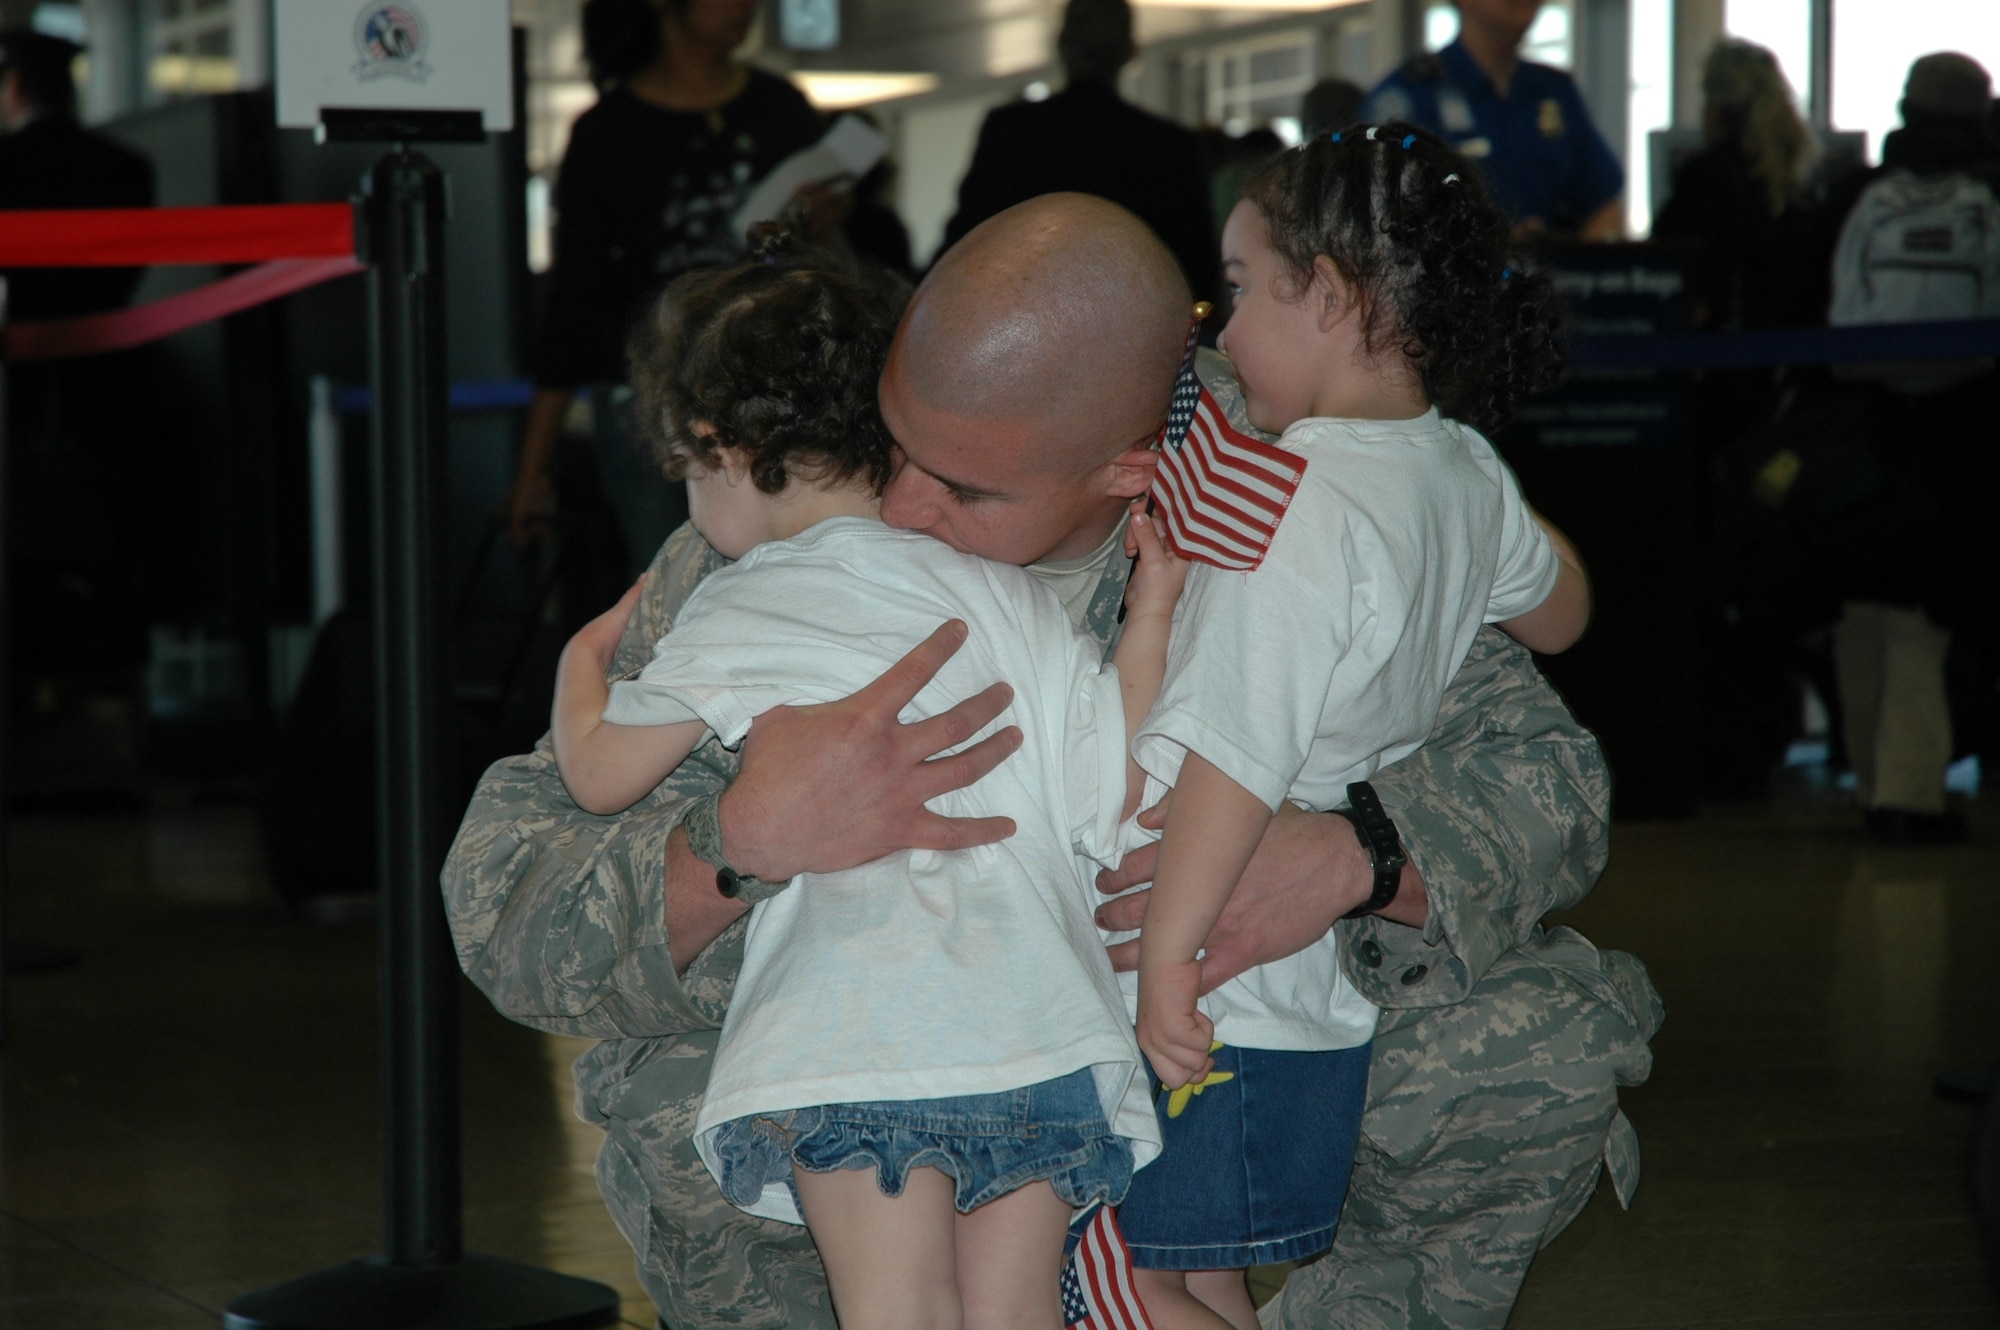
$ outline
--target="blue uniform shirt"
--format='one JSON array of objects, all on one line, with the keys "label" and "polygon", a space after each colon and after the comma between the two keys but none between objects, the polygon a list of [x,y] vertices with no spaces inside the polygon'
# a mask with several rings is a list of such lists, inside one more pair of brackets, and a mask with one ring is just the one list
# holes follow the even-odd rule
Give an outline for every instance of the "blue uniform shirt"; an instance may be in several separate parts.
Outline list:
[{"label": "blue uniform shirt", "polygon": [[1364,117],[1373,124],[1402,119],[1430,130],[1481,168],[1494,200],[1516,221],[1538,219],[1553,228],[1573,230],[1621,193],[1624,176],[1617,158],[1589,118],[1577,86],[1568,74],[1549,66],[1520,61],[1504,98],[1458,39],[1439,51],[1408,61],[1374,88],[1364,107]]}]

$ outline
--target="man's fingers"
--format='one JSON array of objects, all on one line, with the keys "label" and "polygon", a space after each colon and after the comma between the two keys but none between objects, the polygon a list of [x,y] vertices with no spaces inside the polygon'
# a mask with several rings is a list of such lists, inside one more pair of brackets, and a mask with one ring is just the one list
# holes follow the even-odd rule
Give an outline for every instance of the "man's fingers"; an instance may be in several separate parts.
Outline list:
[{"label": "man's fingers", "polygon": [[1137,971],[1138,966],[1139,948],[1139,939],[1133,938],[1106,948],[1113,970],[1122,973]]},{"label": "man's fingers", "polygon": [[937,715],[905,726],[904,734],[912,751],[922,756],[942,753],[963,743],[1000,715],[1013,700],[1013,688],[1003,682],[994,684]]},{"label": "man's fingers", "polygon": [[1166,823],[1169,806],[1173,797],[1170,789],[1158,803],[1140,812],[1138,822],[1140,826],[1149,830],[1163,830]]},{"label": "man's fingers", "polygon": [[1008,817],[950,818],[926,811],[912,827],[907,842],[907,848],[947,851],[994,843],[1011,837],[1016,831],[1015,823]]},{"label": "man's fingers", "polygon": [[1096,885],[1101,892],[1114,895],[1139,885],[1152,881],[1158,859],[1158,842],[1152,842],[1133,849],[1121,861],[1117,867],[1100,870],[1096,879]]},{"label": "man's fingers", "polygon": [[934,677],[965,641],[968,629],[962,620],[949,620],[855,696],[886,707],[892,715],[899,713]]},{"label": "man's fingers", "polygon": [[990,772],[1022,745],[1022,731],[1010,725],[960,753],[929,760],[923,767],[923,781],[918,790],[920,803],[944,793],[969,787]]},{"label": "man's fingers", "polygon": [[1116,931],[1136,931],[1143,923],[1149,892],[1135,892],[1100,905],[1093,916],[1099,927]]}]

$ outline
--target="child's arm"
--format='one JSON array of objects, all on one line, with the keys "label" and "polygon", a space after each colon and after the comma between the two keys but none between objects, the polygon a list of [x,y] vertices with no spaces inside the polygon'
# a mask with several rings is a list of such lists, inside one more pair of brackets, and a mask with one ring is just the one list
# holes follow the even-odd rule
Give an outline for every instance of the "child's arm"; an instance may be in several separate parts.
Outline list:
[{"label": "child's arm", "polygon": [[1498,626],[1533,651],[1551,655],[1566,650],[1582,636],[1592,613],[1592,595],[1588,575],[1574,546],[1562,532],[1536,512],[1535,517],[1551,541],[1559,560],[1559,574],[1553,589],[1540,605],[1524,614],[1500,622]]},{"label": "child's arm", "polygon": [[1158,699],[1163,682],[1174,611],[1187,576],[1187,563],[1167,550],[1156,523],[1141,511],[1142,499],[1134,504],[1125,535],[1126,554],[1138,558],[1127,585],[1123,631],[1112,660],[1119,673],[1125,716],[1127,744],[1127,792],[1121,820],[1135,814],[1143,792],[1146,774],[1129,755],[1131,742]]},{"label": "child's arm", "polygon": [[684,760],[701,739],[706,727],[699,720],[661,726],[622,726],[601,720],[610,691],[605,677],[643,586],[643,578],[613,607],[586,625],[567,644],[560,658],[552,716],[553,748],[560,775],[574,802],[586,812],[605,816],[621,812],[643,798]]},{"label": "child's arm", "polygon": [[1213,1025],[1196,1007],[1202,969],[1197,954],[1271,821],[1271,810],[1257,797],[1191,750],[1186,756],[1169,805],[1156,873],[1139,940],[1138,1040],[1160,1080],[1171,1089],[1199,1079],[1209,1070]]}]

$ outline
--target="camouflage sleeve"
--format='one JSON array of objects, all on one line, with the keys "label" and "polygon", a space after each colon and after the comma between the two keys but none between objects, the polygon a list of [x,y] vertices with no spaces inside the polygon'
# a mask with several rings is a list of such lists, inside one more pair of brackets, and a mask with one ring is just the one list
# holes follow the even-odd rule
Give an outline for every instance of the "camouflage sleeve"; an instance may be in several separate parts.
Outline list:
[{"label": "camouflage sleeve", "polygon": [[1372,917],[1340,923],[1344,968],[1366,997],[1384,1008],[1439,1006],[1463,1001],[1503,953],[1534,941],[1543,915],[1580,903],[1602,872],[1608,855],[1610,779],[1601,751],[1535,667],[1529,652],[1497,629],[1483,629],[1446,692],[1436,729],[1421,750],[1377,774],[1373,781],[1427,886],[1430,918],[1421,930]]},{"label": "camouflage sleeve", "polygon": [[[494,763],[479,782],[440,877],[460,965],[503,1014],[540,1030],[589,1037],[666,1035],[718,1025],[718,1004],[698,999],[673,971],[668,938],[665,872],[666,840],[693,799],[722,787],[734,772],[734,758],[710,741],[642,803],[616,817],[595,817],[575,807],[562,783],[545,734],[533,752]],[[687,525],[670,537],[649,571],[649,583],[619,648],[614,668],[621,675],[641,667],[694,586],[723,562]]]}]

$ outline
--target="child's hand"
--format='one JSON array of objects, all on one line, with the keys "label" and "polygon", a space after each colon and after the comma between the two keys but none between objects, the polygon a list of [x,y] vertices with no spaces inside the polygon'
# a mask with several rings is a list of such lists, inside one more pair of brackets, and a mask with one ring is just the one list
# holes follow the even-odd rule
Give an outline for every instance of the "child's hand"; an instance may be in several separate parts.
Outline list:
[{"label": "child's hand", "polygon": [[1127,585],[1125,600],[1127,619],[1152,615],[1171,616],[1187,577],[1188,562],[1172,553],[1165,545],[1157,521],[1144,512],[1146,500],[1142,497],[1133,501],[1124,538],[1125,553],[1138,559]]},{"label": "child's hand", "polygon": [[620,642],[646,583],[646,578],[643,574],[615,605],[579,629],[571,640],[571,645],[597,663],[601,673],[609,673]]},{"label": "child's hand", "polygon": [[1146,968],[1141,977],[1137,1025],[1137,1040],[1163,1085],[1172,1090],[1203,1079],[1214,1064],[1210,1054],[1215,1026],[1196,1006],[1201,980],[1201,965],[1198,959],[1184,962],[1169,962]]}]

